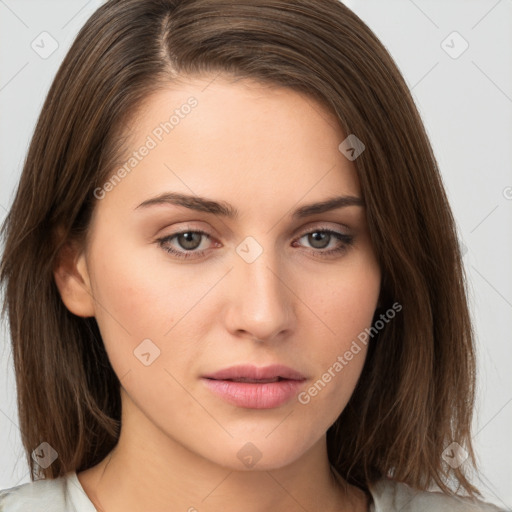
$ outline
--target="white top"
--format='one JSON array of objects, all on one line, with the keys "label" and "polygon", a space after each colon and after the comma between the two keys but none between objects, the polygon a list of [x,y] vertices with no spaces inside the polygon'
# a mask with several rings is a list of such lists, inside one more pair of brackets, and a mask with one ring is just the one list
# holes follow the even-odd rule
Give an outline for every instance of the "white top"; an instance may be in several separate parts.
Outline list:
[{"label": "white top", "polygon": [[[98,512],[82,487],[75,471],[71,471],[64,476],[54,479],[43,479],[23,484],[0,491],[0,512]],[[389,479],[381,479],[369,489],[374,502],[370,505],[370,512],[500,512],[506,512],[505,510],[480,501],[476,502],[471,501],[467,498],[450,497],[437,492],[417,491],[406,485]]]}]

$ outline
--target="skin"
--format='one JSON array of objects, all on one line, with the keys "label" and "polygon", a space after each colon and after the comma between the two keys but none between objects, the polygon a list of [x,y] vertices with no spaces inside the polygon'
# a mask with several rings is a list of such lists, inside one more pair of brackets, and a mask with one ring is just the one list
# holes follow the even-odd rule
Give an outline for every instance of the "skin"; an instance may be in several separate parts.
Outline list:
[{"label": "skin", "polygon": [[[99,465],[77,474],[80,482],[97,509],[111,512],[135,510],[170,511],[349,511],[367,510],[365,493],[330,476],[325,433],[345,407],[358,381],[367,351],[365,346],[306,406],[295,398],[279,407],[261,410],[236,407],[211,393],[199,377],[242,362],[262,366],[279,362],[301,372],[307,378],[300,391],[310,388],[371,322],[379,297],[381,275],[369,235],[364,206],[349,206],[295,220],[290,213],[301,206],[341,195],[362,196],[355,166],[337,149],[345,137],[331,112],[310,98],[292,90],[224,77],[192,77],[151,96],[127,130],[132,134],[128,156],[143,145],[156,126],[193,95],[199,103],[135,168],[97,203],[84,247],[67,246],[55,270],[55,279],[65,305],[76,315],[96,318],[112,365],[121,382],[122,428],[118,445]],[[137,209],[142,202],[165,192],[180,192],[228,202],[241,213],[235,220],[170,204]],[[205,230],[211,237],[196,237],[196,256],[184,260],[170,254],[156,241],[177,232]],[[324,251],[344,245],[334,237],[319,241],[308,235],[325,228],[354,236],[353,244],[340,253],[322,258]],[[253,263],[246,262],[235,250],[247,236],[252,236],[263,250]],[[144,339],[151,339],[161,354],[147,367],[133,353]],[[250,469],[236,455],[249,442],[257,448],[262,458]],[[167,243],[180,252],[188,252],[182,237]]]}]

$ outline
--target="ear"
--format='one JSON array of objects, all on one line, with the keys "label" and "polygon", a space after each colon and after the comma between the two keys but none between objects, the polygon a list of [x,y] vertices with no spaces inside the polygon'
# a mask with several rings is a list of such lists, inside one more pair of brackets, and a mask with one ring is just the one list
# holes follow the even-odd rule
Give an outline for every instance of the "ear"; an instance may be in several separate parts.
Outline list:
[{"label": "ear", "polygon": [[69,241],[60,249],[53,271],[55,281],[63,302],[69,311],[74,314],[81,317],[91,317],[95,316],[94,302],[86,260],[84,252],[76,242]]}]

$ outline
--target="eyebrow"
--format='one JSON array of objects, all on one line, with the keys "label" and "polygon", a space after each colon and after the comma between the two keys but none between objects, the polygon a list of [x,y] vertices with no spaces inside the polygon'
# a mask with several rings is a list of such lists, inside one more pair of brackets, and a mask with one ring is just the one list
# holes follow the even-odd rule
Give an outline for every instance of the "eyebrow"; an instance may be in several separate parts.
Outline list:
[{"label": "eyebrow", "polygon": [[[239,218],[239,211],[231,205],[223,201],[218,201],[198,196],[187,195],[180,193],[168,192],[149,199],[139,205],[134,209],[146,208],[157,205],[163,205],[168,204],[180,206],[193,210],[213,214],[232,219]],[[364,207],[364,202],[360,197],[346,195],[342,196],[336,196],[323,201],[304,205],[294,211],[291,218],[299,219],[316,214],[327,212],[339,208],[351,206],[357,206]]]}]

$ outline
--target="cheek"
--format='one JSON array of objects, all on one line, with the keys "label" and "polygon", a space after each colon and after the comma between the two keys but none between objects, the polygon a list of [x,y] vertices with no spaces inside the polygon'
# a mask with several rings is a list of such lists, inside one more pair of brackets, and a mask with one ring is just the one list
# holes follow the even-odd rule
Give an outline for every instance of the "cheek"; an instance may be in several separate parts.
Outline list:
[{"label": "cheek", "polygon": [[[366,252],[332,272],[329,277],[321,280],[316,279],[309,289],[307,295],[309,303],[315,305],[314,312],[323,322],[309,322],[309,337],[316,340],[309,350],[309,360],[317,362],[315,378],[299,400],[303,405],[317,409],[318,414],[327,414],[330,421],[334,421],[341,412],[350,398],[363,368],[368,348],[368,343],[372,341],[367,335],[377,304],[380,291],[380,270],[370,252]],[[319,327],[324,334],[319,336]]]},{"label": "cheek", "polygon": [[369,255],[350,261],[345,267],[338,269],[321,282],[316,281],[306,295],[315,307],[315,312],[324,322],[326,328],[331,335],[329,339],[333,341],[331,347],[341,350],[347,345],[371,324],[380,293],[380,271],[377,264]]},{"label": "cheek", "polygon": [[[176,305],[179,301],[174,295],[175,290],[166,286],[163,279],[158,279],[153,265],[142,257],[140,251],[135,250],[124,242],[119,240],[110,240],[105,236],[98,236],[91,254],[92,274],[92,286],[96,303],[95,315],[108,354],[115,371],[119,376],[141,365],[134,352],[144,340],[150,340],[155,346],[151,349],[153,357],[162,349],[162,336],[169,330],[175,321]],[[147,349],[153,346],[146,341]]]},{"label": "cheek", "polygon": [[[130,240],[110,240],[105,233],[102,238],[98,237],[91,255],[93,288],[96,301],[96,318],[108,356],[114,369],[119,377],[129,372],[132,380],[138,372],[144,371],[144,362],[155,361],[150,363],[152,369],[159,367],[166,368],[185,367],[196,351],[200,349],[201,340],[205,338],[209,323],[202,320],[204,305],[200,299],[208,294],[219,278],[219,272],[206,272],[198,280],[196,271],[192,265],[184,266],[171,265],[167,262],[165,253],[156,248],[130,246]],[[170,379],[169,375],[162,373],[159,378]],[[147,371],[142,378],[149,379]]]},{"label": "cheek", "polygon": [[165,257],[156,246],[150,248],[142,244],[134,246],[127,235],[126,240],[119,240],[109,244],[108,238],[103,236],[104,244],[98,238],[92,260],[94,271],[94,294],[97,301],[97,313],[103,324],[117,323],[120,327],[138,337],[162,337],[185,312],[187,306],[201,296],[201,292],[207,283],[192,279],[181,269],[165,264]]}]

